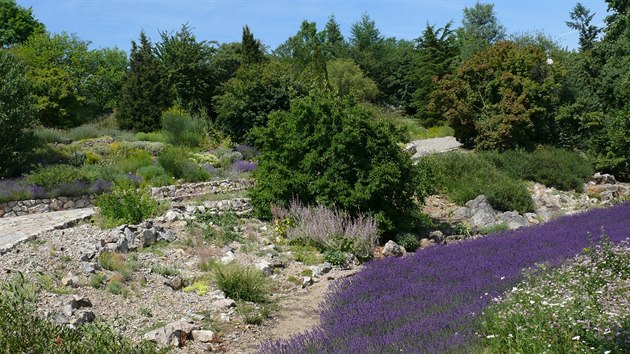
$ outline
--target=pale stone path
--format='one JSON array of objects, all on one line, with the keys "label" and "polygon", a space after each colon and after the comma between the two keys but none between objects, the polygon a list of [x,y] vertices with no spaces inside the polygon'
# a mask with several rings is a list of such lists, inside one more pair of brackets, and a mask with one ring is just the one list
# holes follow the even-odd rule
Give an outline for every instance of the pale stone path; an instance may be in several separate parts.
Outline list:
[{"label": "pale stone path", "polygon": [[416,152],[413,158],[417,158],[425,155],[450,151],[456,150],[460,148],[461,144],[453,137],[443,137],[439,138],[435,138],[419,140],[417,140],[410,142],[416,146]]},{"label": "pale stone path", "polygon": [[91,216],[96,212],[95,208],[83,208],[70,210],[53,212],[35,214],[16,217],[0,218],[0,255],[4,254],[20,243],[33,239],[40,233],[58,228],[64,228],[78,221],[83,220]]}]

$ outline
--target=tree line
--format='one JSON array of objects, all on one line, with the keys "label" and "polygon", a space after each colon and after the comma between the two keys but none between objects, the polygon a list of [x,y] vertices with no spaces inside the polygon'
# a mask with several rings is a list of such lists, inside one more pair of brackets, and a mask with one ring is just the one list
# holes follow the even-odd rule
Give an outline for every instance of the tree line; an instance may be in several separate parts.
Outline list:
[{"label": "tree line", "polygon": [[121,129],[149,132],[161,129],[161,113],[175,106],[203,120],[209,129],[230,137],[233,141],[255,143],[257,128],[266,126],[272,111],[289,111],[292,100],[323,90],[335,97],[349,97],[363,107],[382,107],[416,119],[423,127],[449,125],[454,129],[456,138],[468,147],[480,149],[532,149],[541,144],[554,145],[586,152],[593,158],[598,169],[625,177],[630,176],[630,84],[630,6],[625,1],[607,0],[608,10],[604,27],[592,24],[594,13],[578,2],[568,15],[567,26],[579,32],[579,49],[564,49],[543,33],[509,34],[496,15],[492,4],[479,3],[464,9],[462,24],[427,24],[415,40],[407,40],[385,37],[367,13],[351,26],[349,38],[345,38],[333,14],[321,28],[315,22],[303,21],[297,33],[270,52],[245,25],[241,42],[224,43],[196,38],[191,27],[185,24],[175,32],[162,31],[154,43],[143,31],[133,43],[129,54],[116,48],[90,49],[89,42],[67,33],[52,34],[33,15],[31,9],[21,7],[13,0],[0,1],[0,98],[0,120],[5,128],[1,133],[0,159],[17,163],[30,128],[37,124],[47,127],[68,128],[92,121],[107,114],[114,114]]}]

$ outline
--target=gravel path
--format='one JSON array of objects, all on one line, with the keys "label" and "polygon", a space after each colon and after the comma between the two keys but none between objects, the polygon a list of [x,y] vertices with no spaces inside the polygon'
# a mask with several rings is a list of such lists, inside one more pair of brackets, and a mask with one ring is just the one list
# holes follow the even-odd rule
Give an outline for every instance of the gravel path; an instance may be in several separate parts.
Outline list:
[{"label": "gravel path", "polygon": [[14,217],[0,218],[0,256],[10,250],[18,244],[32,239],[39,234],[43,232],[66,226],[91,216],[95,213],[95,208],[83,208],[64,211],[52,212],[36,214]]},{"label": "gravel path", "polygon": [[443,137],[439,138],[435,138],[419,140],[412,141],[411,143],[415,145],[416,149],[416,153],[414,154],[414,158],[418,158],[425,155],[450,151],[459,149],[462,145],[453,137]]}]

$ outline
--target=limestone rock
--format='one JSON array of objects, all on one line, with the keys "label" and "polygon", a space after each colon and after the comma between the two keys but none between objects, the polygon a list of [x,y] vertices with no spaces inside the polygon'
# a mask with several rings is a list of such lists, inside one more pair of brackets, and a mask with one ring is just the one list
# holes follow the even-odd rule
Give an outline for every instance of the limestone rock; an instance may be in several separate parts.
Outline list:
[{"label": "limestone rock", "polygon": [[382,252],[383,256],[388,257],[398,257],[403,256],[406,252],[406,250],[395,242],[391,240],[385,244],[385,245]]},{"label": "limestone rock", "polygon": [[467,202],[466,205],[470,210],[471,215],[470,222],[472,226],[477,227],[486,227],[494,225],[496,223],[494,210],[484,195],[481,195],[473,200]]},{"label": "limestone rock", "polygon": [[213,332],[209,330],[193,330],[192,333],[193,340],[196,341],[204,343],[212,342],[214,339],[214,332]]},{"label": "limestone rock", "polygon": [[517,212],[513,211],[509,211],[503,213],[499,215],[498,219],[500,223],[504,223],[508,225],[509,229],[513,230],[521,227],[528,226],[529,222],[527,218],[518,214]]}]

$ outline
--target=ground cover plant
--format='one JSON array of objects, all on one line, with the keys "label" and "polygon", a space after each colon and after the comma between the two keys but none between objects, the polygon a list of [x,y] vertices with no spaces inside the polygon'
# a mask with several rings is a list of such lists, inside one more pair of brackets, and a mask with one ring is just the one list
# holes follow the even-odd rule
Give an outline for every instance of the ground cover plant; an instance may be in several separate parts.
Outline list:
[{"label": "ground cover plant", "polygon": [[115,186],[111,193],[101,195],[96,198],[96,204],[105,224],[109,225],[132,224],[137,224],[149,217],[154,216],[159,210],[159,206],[158,202],[151,198],[146,188],[142,187],[138,189],[132,182],[122,182]]},{"label": "ground cover plant", "polygon": [[560,268],[549,271],[543,266],[527,274],[524,282],[513,288],[502,297],[495,299],[498,303],[490,306],[484,310],[483,325],[484,347],[491,352],[501,352],[540,353],[544,352],[565,353],[595,352],[606,353],[619,353],[630,352],[630,303],[627,298],[630,291],[630,244],[628,239],[618,244],[607,242],[587,248],[584,253],[576,257]]},{"label": "ground cover plant", "polygon": [[428,182],[433,184],[432,188],[439,192],[445,193],[456,203],[462,205],[482,194],[486,196],[493,207],[503,211],[510,211],[515,210],[521,213],[531,212],[534,208],[533,202],[525,182],[500,171],[482,156],[475,153],[468,153],[452,152],[424,158],[421,166],[432,170],[433,176]]},{"label": "ground cover plant", "polygon": [[0,343],[0,352],[7,353],[145,353],[156,353],[157,351],[153,344],[147,342],[135,343],[117,334],[103,323],[87,324],[82,325],[75,329],[60,325],[39,316],[35,312],[37,297],[37,288],[22,277],[17,277],[10,282],[3,284],[0,289],[0,335],[2,339]]},{"label": "ground cover plant", "polygon": [[593,240],[597,241],[603,226],[611,242],[618,242],[627,237],[630,229],[630,202],[605,209],[597,209],[584,213],[563,217],[542,225],[498,233],[492,236],[445,246],[419,250],[415,255],[404,258],[389,258],[367,263],[363,271],[350,278],[337,282],[322,305],[321,324],[313,330],[286,341],[268,343],[261,348],[263,353],[327,353],[355,352],[360,353],[409,352],[465,352],[479,343],[480,338],[474,333],[480,329],[479,314],[493,299],[514,286],[522,279],[522,271],[539,263],[555,266],[583,251]]}]

